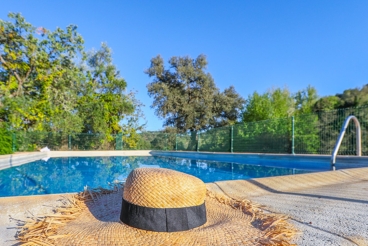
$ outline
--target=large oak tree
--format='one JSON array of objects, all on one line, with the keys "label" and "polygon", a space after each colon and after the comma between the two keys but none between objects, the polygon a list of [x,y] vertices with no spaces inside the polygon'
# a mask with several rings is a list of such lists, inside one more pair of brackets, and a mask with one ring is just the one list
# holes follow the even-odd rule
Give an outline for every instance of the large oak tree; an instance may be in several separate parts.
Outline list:
[{"label": "large oak tree", "polygon": [[169,61],[169,67],[165,68],[163,59],[159,55],[151,59],[151,65],[146,71],[149,77],[153,77],[153,81],[147,85],[149,95],[154,99],[152,106],[155,110],[156,115],[165,120],[163,125],[174,127],[181,133],[190,131],[191,132],[222,126],[233,124],[238,120],[242,108],[245,101],[235,90],[232,86],[226,89],[221,93],[216,86],[214,80],[210,74],[206,72],[207,62],[205,55],[200,55],[195,59],[188,57],[172,57]]}]

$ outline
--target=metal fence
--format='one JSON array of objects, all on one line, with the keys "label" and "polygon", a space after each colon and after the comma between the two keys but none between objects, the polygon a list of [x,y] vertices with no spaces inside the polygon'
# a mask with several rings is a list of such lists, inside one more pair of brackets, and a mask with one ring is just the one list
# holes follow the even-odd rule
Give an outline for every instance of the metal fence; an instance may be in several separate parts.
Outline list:
[{"label": "metal fence", "polygon": [[[368,155],[368,105],[360,108],[350,108],[304,115],[298,115],[293,117],[238,124],[231,126],[211,129],[203,132],[193,132],[186,134],[180,134],[160,132],[144,132],[133,135],[118,134],[114,135],[90,134],[75,134],[28,132],[18,132],[12,134],[12,145],[14,151],[32,151],[47,146],[52,150],[166,150],[189,151],[228,152],[278,153],[313,154],[331,154],[345,118],[354,114],[360,122],[362,133],[362,155]],[[356,155],[356,142],[355,127],[352,123],[348,128],[339,151],[338,155]]]}]

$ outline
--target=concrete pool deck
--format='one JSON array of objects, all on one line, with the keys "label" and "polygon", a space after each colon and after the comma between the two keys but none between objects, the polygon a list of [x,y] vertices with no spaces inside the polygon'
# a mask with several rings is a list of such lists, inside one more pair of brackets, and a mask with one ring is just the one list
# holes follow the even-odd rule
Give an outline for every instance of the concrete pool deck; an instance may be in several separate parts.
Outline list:
[{"label": "concrete pool deck", "polygon": [[368,168],[358,168],[316,173],[245,180],[226,181],[211,183],[207,185],[209,189],[239,200],[246,199],[264,205],[264,210],[272,212],[286,214],[290,216],[291,222],[302,234],[295,238],[296,245],[368,245]]},{"label": "concrete pool deck", "polygon": [[[263,210],[290,215],[290,222],[302,233],[293,240],[298,245],[368,245],[368,168],[355,168],[315,173],[244,180],[224,181],[207,184],[208,189],[239,200],[247,199],[265,206]],[[44,213],[60,202],[61,195],[42,195],[40,196],[18,197],[0,198],[0,237],[4,246],[17,245],[14,240],[16,221],[11,220],[9,216],[18,219],[25,219],[29,211],[33,214]]]}]

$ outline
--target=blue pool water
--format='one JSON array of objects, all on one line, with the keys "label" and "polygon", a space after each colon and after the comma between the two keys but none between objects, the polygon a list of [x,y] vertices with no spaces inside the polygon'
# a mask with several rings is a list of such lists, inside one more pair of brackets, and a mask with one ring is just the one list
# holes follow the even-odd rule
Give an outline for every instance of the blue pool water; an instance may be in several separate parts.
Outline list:
[{"label": "blue pool water", "polygon": [[211,182],[225,180],[245,179],[274,176],[286,175],[313,172],[309,170],[290,168],[270,167],[262,165],[250,164],[242,164],[205,160],[199,160],[170,157],[162,157],[78,157],[52,158],[47,161],[41,160],[18,166],[6,169],[0,171],[0,197],[12,196],[77,192],[82,191],[85,185],[93,188],[98,187],[103,187],[108,188],[108,182],[119,181],[123,181],[133,169],[140,167],[157,167],[173,169],[196,176],[205,182]]}]

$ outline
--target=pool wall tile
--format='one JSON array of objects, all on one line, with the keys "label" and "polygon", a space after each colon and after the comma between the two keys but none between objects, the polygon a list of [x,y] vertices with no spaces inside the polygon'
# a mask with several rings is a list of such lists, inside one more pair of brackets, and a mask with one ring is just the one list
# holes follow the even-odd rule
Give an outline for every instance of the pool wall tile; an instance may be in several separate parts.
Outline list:
[{"label": "pool wall tile", "polygon": [[[190,158],[206,160],[212,160],[230,162],[245,164],[255,164],[291,168],[289,167],[316,170],[329,170],[331,157],[330,155],[303,155],[281,154],[268,154],[246,153],[223,153],[201,152],[170,151],[150,151],[151,155],[156,156],[167,156],[185,158]],[[338,169],[353,168],[368,167],[368,157],[346,156],[337,156],[336,167]]]}]

